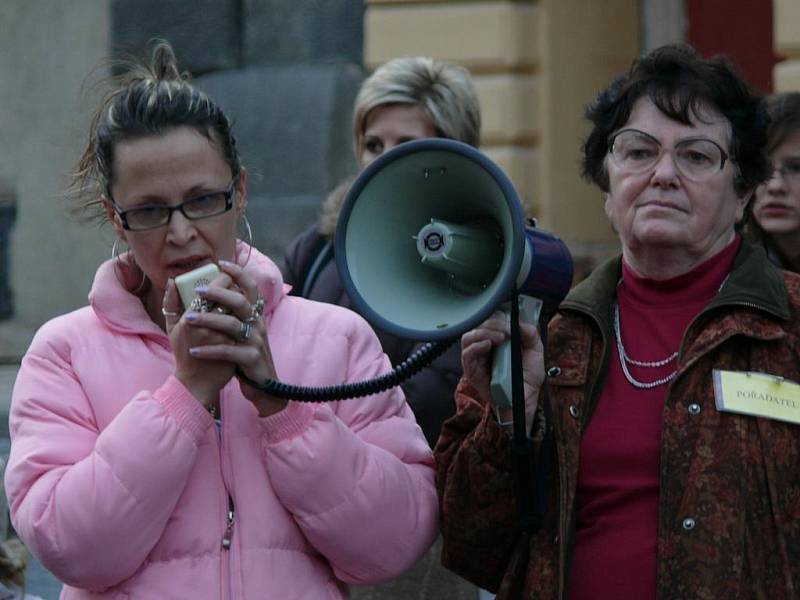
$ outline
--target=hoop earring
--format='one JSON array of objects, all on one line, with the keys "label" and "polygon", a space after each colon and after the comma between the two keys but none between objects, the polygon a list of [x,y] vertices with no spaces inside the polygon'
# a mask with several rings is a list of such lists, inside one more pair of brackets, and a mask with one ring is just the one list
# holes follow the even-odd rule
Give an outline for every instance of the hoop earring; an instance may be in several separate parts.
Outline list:
[{"label": "hoop earring", "polygon": [[240,265],[243,267],[247,265],[249,261],[252,252],[253,244],[253,236],[251,227],[245,213],[243,213],[241,217],[245,230],[247,238],[247,242],[244,242],[240,237],[239,242],[247,243],[248,249],[247,256],[243,265]]},{"label": "hoop earring", "polygon": [[[122,262],[118,249],[118,245],[120,241],[119,237],[115,237],[112,247],[111,254],[115,275],[120,283],[125,289],[124,277],[120,277],[121,270],[120,266]],[[138,267],[142,274],[142,278],[139,284],[131,293],[135,295],[139,293],[144,287],[146,280],[146,275],[142,269],[136,265],[135,260],[132,260],[134,266]]]}]

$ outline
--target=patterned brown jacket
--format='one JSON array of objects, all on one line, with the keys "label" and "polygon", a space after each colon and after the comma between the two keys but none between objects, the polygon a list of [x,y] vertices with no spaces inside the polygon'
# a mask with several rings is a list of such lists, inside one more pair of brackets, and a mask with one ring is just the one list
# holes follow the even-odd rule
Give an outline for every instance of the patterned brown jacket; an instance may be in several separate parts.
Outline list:
[{"label": "patterned brown jacket", "polygon": [[[760,371],[800,383],[800,276],[775,269],[762,250],[743,243],[730,273],[718,294],[685,331],[680,349],[678,373],[667,389],[663,414],[657,560],[658,599],[776,599],[800,597],[800,425],[716,411],[711,370]],[[447,422],[436,448],[445,566],[484,588],[498,593],[498,599],[565,599],[573,537],[580,437],[601,392],[610,355],[612,309],[620,268],[619,258],[607,262],[568,295],[550,326],[546,361],[554,443],[543,526],[533,535],[519,531],[511,471],[510,438],[464,378],[457,391],[458,414]]]}]

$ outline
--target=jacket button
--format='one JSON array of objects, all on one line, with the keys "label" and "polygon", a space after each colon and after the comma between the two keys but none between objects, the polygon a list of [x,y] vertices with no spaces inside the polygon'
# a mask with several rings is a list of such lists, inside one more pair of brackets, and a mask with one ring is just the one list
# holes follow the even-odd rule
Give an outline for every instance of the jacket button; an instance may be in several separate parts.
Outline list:
[{"label": "jacket button", "polygon": [[569,411],[570,415],[574,418],[578,418],[580,415],[580,409],[575,405],[573,404],[569,406]]},{"label": "jacket button", "polygon": [[546,373],[548,377],[556,377],[561,374],[561,368],[557,366],[553,366],[548,369]]},{"label": "jacket button", "polygon": [[701,406],[696,403],[692,403],[688,405],[688,411],[690,415],[698,415],[701,411]]},{"label": "jacket button", "polygon": [[693,530],[694,529],[696,525],[696,521],[692,518],[688,517],[690,518],[685,518],[682,522],[682,526],[684,530],[689,531]]}]

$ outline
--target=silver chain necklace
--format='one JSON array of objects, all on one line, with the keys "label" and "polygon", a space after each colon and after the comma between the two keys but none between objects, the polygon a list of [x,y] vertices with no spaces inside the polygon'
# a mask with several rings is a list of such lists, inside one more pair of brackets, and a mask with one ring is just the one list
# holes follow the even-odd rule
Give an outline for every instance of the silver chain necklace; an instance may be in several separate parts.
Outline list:
[{"label": "silver chain necklace", "polygon": [[620,328],[619,306],[617,302],[614,307],[614,328],[620,364],[624,375],[628,382],[635,387],[641,389],[650,389],[667,383],[675,377],[677,369],[673,370],[669,375],[650,382],[641,382],[635,379],[628,370],[627,363],[644,368],[656,368],[664,366],[675,360],[678,356],[678,351],[663,359],[655,361],[638,361],[629,357],[626,352],[622,342]]}]

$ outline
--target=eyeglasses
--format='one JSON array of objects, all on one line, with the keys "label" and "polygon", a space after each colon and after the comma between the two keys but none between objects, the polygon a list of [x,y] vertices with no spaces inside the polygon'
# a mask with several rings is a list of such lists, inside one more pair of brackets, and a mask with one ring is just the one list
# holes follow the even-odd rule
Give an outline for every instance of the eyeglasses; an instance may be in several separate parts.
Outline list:
[{"label": "eyeglasses", "polygon": [[153,229],[167,225],[175,211],[180,211],[187,219],[197,220],[219,215],[225,213],[233,207],[233,194],[237,180],[235,177],[226,190],[202,195],[172,206],[159,204],[147,205],[125,210],[121,210],[111,198],[112,205],[115,211],[120,218],[124,229],[132,231],[139,231]]},{"label": "eyeglasses", "polygon": [[796,160],[792,160],[778,165],[772,164],[772,170],[768,178],[764,183],[769,182],[775,175],[777,173],[789,184],[794,186],[800,184],[800,161]]},{"label": "eyeglasses", "polygon": [[[653,169],[667,150],[653,136],[635,129],[624,129],[611,136],[608,143],[610,157],[619,168],[630,173],[642,173]],[[674,164],[678,172],[686,178],[695,182],[704,182],[724,168],[728,155],[716,142],[705,138],[689,138],[678,142],[670,152]]]}]

